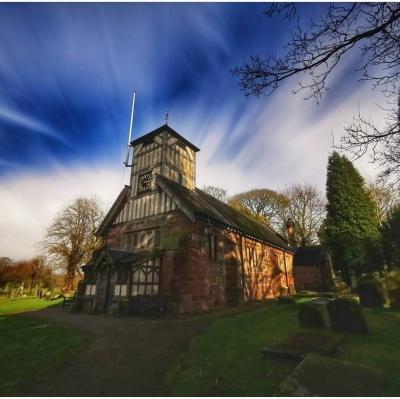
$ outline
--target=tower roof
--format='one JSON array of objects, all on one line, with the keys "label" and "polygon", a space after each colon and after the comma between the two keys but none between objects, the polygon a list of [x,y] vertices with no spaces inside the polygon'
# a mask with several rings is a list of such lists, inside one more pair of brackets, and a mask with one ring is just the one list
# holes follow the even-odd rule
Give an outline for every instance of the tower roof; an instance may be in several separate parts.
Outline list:
[{"label": "tower roof", "polygon": [[164,124],[158,128],[132,141],[131,140],[131,145],[134,146],[140,143],[146,142],[150,140],[161,132],[166,131],[170,134],[175,137],[188,146],[197,152],[201,150],[186,139],[168,125]]}]

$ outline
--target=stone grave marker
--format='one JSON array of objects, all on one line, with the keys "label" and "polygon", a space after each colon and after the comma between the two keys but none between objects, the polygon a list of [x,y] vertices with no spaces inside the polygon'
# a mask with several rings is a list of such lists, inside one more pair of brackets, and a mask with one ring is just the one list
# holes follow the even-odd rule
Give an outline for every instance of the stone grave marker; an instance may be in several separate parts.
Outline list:
[{"label": "stone grave marker", "polygon": [[365,366],[353,363],[338,360],[327,357],[312,354],[307,356],[281,384],[279,394],[285,396],[378,396],[380,393],[380,387],[382,383],[382,373],[378,370]]}]

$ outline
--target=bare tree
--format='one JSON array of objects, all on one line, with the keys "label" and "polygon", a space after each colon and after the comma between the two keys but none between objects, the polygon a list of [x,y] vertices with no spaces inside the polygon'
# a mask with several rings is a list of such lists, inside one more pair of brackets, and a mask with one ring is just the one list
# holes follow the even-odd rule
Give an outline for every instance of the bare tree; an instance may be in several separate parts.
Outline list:
[{"label": "bare tree", "polygon": [[378,222],[381,225],[387,218],[390,212],[399,202],[399,196],[395,189],[391,186],[384,183],[380,181],[375,182],[371,181],[366,184],[366,189],[369,194],[375,203]]},{"label": "bare tree", "polygon": [[362,64],[358,70],[361,81],[369,81],[373,87],[383,92],[388,98],[388,105],[383,107],[386,111],[386,118],[383,126],[378,125],[368,118],[359,113],[348,127],[339,147],[352,152],[355,157],[359,157],[372,150],[373,161],[377,161],[384,165],[382,177],[395,176],[400,180],[400,124],[399,109],[400,49],[400,3],[390,3],[362,2],[358,3],[328,3],[325,14],[305,28],[301,24],[299,18],[294,22],[298,15],[295,3],[274,3],[266,13],[269,18],[278,13],[293,23],[292,38],[285,48],[284,56],[269,55],[263,56],[258,54],[253,56],[240,67],[235,68],[232,73],[240,78],[240,85],[247,95],[271,95],[281,83],[294,76],[300,76],[300,81],[294,92],[305,91],[305,98],[315,97],[319,101],[321,97],[328,89],[328,79],[332,72],[348,53],[360,48]]},{"label": "bare tree", "polygon": [[[294,224],[294,238],[298,246],[307,246],[319,244],[318,233],[325,217],[326,210],[325,206],[326,206],[323,195],[318,191],[316,187],[307,184],[303,185],[297,184],[287,188],[283,194],[289,199],[289,206],[283,210],[283,213],[281,217],[282,222],[286,221],[290,218]],[[287,233],[283,230],[280,230],[283,234]],[[282,227],[284,230],[285,226],[283,223]]]},{"label": "bare tree", "polygon": [[46,235],[41,244],[49,263],[64,270],[66,273],[64,291],[68,291],[73,289],[75,277],[81,274],[79,267],[90,259],[92,251],[102,245],[101,241],[95,235],[95,231],[103,217],[103,212],[99,204],[99,201],[93,198],[78,198],[71,204],[65,207],[48,228]]},{"label": "bare tree", "polygon": [[289,202],[286,196],[273,190],[265,189],[256,189],[241,193],[240,193],[230,198],[228,203],[235,208],[244,213],[276,229],[283,223],[281,218],[285,208],[289,207]]},{"label": "bare tree", "polygon": [[227,194],[227,190],[224,189],[220,187],[216,186],[208,185],[206,185],[201,189],[210,195],[221,201],[226,203],[228,198]]}]

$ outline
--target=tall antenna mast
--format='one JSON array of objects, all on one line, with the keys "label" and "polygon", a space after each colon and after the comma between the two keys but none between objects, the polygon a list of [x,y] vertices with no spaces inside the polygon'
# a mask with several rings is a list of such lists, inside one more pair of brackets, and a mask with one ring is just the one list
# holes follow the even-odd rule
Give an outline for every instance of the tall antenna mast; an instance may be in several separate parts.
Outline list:
[{"label": "tall antenna mast", "polygon": [[123,164],[127,167],[131,167],[133,165],[129,165],[129,157],[131,145],[131,141],[133,125],[134,117],[134,111],[135,105],[136,91],[134,91],[133,96],[132,105],[130,122],[128,138],[127,149],[126,156],[126,160]]}]

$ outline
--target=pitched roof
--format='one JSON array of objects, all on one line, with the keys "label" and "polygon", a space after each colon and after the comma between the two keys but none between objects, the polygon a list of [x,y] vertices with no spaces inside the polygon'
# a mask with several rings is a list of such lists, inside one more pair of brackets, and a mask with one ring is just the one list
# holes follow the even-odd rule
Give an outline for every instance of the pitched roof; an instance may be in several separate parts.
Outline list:
[{"label": "pitched roof", "polygon": [[327,261],[327,252],[325,248],[321,246],[309,246],[307,247],[299,247],[296,252],[294,258],[294,266],[308,266],[325,264]]},{"label": "pitched roof", "polygon": [[80,268],[85,272],[96,266],[100,262],[106,257],[110,259],[113,265],[117,267],[123,267],[127,265],[131,267],[142,264],[146,261],[153,258],[161,253],[161,250],[157,249],[146,250],[142,251],[131,251],[127,250],[110,248],[106,246],[100,250],[93,252],[91,261],[85,265]]},{"label": "pitched roof", "polygon": [[125,186],[120,193],[108,212],[107,213],[102,222],[98,228],[95,233],[97,236],[101,236],[105,230],[111,223],[119,213],[122,209],[128,199],[131,187],[129,186]]},{"label": "pitched roof", "polygon": [[149,141],[150,140],[154,137],[160,133],[164,131],[168,131],[168,133],[175,137],[185,144],[191,148],[196,152],[200,151],[200,149],[186,139],[168,125],[164,124],[158,128],[132,141],[131,140],[131,145],[134,146],[140,143]]},{"label": "pitched roof", "polygon": [[262,223],[241,213],[234,208],[197,188],[193,191],[186,188],[162,176],[157,176],[157,182],[161,188],[176,199],[183,211],[187,213],[192,220],[196,217],[211,220],[225,227],[230,228],[250,237],[277,247],[294,252],[288,245],[286,240],[280,235],[270,228]]}]

